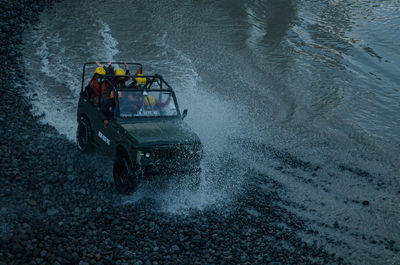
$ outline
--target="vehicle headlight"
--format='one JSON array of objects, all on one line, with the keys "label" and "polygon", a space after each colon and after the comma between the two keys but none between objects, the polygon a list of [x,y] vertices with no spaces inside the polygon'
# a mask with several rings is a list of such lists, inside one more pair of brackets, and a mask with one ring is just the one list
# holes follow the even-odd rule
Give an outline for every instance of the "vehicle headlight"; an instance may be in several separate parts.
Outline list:
[{"label": "vehicle headlight", "polygon": [[151,152],[147,151],[146,151],[144,155],[146,158],[150,158],[151,156]]}]

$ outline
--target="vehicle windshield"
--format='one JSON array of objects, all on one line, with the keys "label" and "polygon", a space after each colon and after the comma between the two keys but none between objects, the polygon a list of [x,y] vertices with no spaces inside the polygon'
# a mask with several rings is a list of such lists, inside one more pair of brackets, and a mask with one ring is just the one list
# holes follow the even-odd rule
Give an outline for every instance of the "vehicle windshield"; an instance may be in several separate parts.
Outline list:
[{"label": "vehicle windshield", "polygon": [[123,118],[138,117],[173,117],[178,115],[178,109],[172,91],[158,90],[154,91],[132,90],[118,90],[118,95],[119,117]]}]

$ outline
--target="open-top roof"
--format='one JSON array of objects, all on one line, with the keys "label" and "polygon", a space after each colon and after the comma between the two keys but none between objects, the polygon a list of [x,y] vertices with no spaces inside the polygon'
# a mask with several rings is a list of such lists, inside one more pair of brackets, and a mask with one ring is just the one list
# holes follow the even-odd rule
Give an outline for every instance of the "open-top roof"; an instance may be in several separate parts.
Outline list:
[{"label": "open-top roof", "polygon": [[[172,87],[164,80],[162,76],[157,74],[151,75],[144,75],[140,74],[140,75],[135,74],[125,75],[117,75],[119,76],[113,75],[107,74],[109,75],[104,75],[105,81],[113,90],[117,90],[112,81],[115,77],[116,78],[126,77],[128,83],[130,79],[131,81],[135,80],[135,78],[146,78],[147,80],[146,84],[139,89],[145,90],[156,89],[161,89],[172,90]],[[82,84],[81,91],[83,91],[85,84],[85,73],[89,67],[93,66],[93,68],[97,67],[96,62],[88,62],[83,65],[82,80]],[[143,65],[139,63],[130,62],[126,62],[127,66],[137,66],[134,72],[137,73],[139,69],[141,74],[143,71]],[[125,62],[111,62],[112,67],[113,66],[118,65],[123,65]],[[110,63],[110,62],[99,62],[104,65]],[[122,89],[130,89],[128,84],[128,87]]]}]

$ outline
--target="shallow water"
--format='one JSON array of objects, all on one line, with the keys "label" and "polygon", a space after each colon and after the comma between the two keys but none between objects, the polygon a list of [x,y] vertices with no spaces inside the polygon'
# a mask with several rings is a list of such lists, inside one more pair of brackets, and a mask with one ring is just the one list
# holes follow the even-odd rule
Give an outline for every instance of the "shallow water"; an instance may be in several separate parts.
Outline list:
[{"label": "shallow water", "polygon": [[[357,233],[380,239],[400,237],[400,215],[398,211],[400,183],[400,78],[397,73],[400,63],[400,3],[396,1],[303,1],[299,0],[229,1],[175,1],[170,4],[152,0],[145,5],[122,1],[97,4],[92,1],[81,0],[60,4],[41,15],[41,25],[26,33],[24,54],[26,67],[30,75],[30,88],[35,114],[45,113],[43,121],[52,125],[69,139],[74,142],[76,126],[76,109],[81,82],[81,70],[84,62],[97,60],[134,61],[144,63],[145,73],[161,73],[175,89],[182,109],[189,108],[188,123],[199,135],[205,147],[205,158],[202,164],[203,178],[199,196],[192,198],[184,191],[168,190],[154,194],[145,184],[126,202],[133,202],[142,196],[154,197],[164,204],[166,211],[179,212],[187,209],[223,205],[249,181],[248,173],[256,171],[284,183],[288,190],[287,198],[315,211],[292,210],[316,224],[320,221],[332,224],[336,221],[346,224]],[[348,238],[344,232],[327,231],[316,225],[322,232],[347,242],[357,250],[348,256],[357,262],[368,261],[395,261],[395,256],[383,249],[377,251],[378,258],[373,259],[371,250],[355,236]],[[371,210],[350,201],[371,201]],[[297,165],[311,165],[312,170]]]}]

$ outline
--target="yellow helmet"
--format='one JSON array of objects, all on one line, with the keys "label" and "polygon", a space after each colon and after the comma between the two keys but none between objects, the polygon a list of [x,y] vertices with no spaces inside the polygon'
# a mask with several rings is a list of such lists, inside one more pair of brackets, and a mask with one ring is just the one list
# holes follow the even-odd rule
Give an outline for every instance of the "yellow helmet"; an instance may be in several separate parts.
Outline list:
[{"label": "yellow helmet", "polygon": [[[144,97],[144,103],[147,107],[148,106],[151,104],[151,106],[155,106],[156,103],[154,97],[150,95],[148,95]],[[149,105],[149,101],[150,99],[150,103]]]},{"label": "yellow helmet", "polygon": [[[137,77],[135,78],[138,83],[139,81],[139,84],[144,85],[145,85],[147,81],[145,77]],[[138,74],[138,76],[144,76],[142,74]]]},{"label": "yellow helmet", "polygon": [[126,75],[125,71],[123,69],[119,68],[117,68],[114,72],[115,75]]},{"label": "yellow helmet", "polygon": [[106,75],[106,72],[104,68],[100,66],[96,68],[94,72],[96,74],[102,75]]}]

